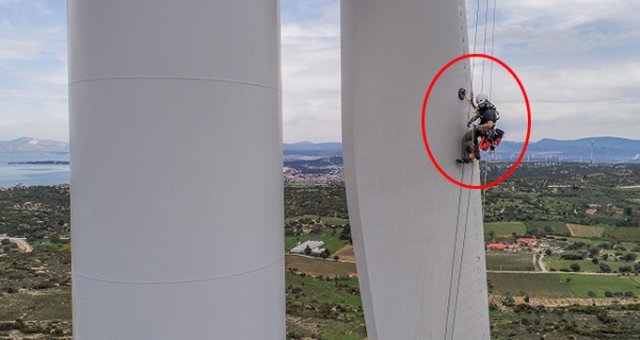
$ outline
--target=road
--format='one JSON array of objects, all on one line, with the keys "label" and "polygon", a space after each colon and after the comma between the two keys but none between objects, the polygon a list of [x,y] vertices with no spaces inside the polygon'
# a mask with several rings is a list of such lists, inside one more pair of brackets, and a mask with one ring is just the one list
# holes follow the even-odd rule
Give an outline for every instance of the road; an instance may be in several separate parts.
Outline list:
[{"label": "road", "polygon": [[[543,261],[545,254],[544,252],[541,252],[539,257],[538,258],[538,266],[542,272],[548,272],[548,271]],[[534,257],[535,259],[535,254]]]},{"label": "road", "polygon": [[546,271],[547,272],[539,271],[505,271],[491,270],[487,270],[488,273],[501,273],[524,274],[564,274],[581,275],[604,276],[618,276],[621,274],[615,273],[604,273],[584,272],[566,272],[558,271],[554,272]]}]

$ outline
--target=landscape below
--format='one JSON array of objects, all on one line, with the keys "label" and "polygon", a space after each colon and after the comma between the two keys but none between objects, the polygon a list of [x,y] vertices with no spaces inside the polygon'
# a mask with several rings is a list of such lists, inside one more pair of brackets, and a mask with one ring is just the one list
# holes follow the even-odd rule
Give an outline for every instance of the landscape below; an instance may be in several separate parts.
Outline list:
[{"label": "landscape below", "polygon": [[[624,339],[640,338],[640,263],[637,255],[640,251],[640,165],[614,164],[525,163],[506,182],[485,192],[485,231],[492,337],[498,339],[586,339],[601,338]],[[341,165],[326,161],[298,159],[299,163],[286,165],[296,175],[285,180],[285,225],[287,333],[289,339],[364,339],[366,334],[350,232]],[[71,339],[71,294],[69,224],[69,190],[67,186],[11,188],[0,190],[0,254],[0,338]],[[489,181],[504,172],[508,164],[489,163],[480,165]],[[314,246],[294,254],[290,250],[307,241]]]}]

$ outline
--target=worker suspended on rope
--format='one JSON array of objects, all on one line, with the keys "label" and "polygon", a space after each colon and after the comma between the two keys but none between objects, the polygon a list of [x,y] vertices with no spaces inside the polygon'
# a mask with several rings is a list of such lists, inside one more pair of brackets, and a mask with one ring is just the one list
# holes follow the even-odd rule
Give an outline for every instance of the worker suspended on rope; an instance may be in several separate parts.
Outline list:
[{"label": "worker suspended on rope", "polygon": [[[462,162],[475,162],[480,160],[480,154],[479,150],[485,151],[489,150],[493,153],[495,149],[500,143],[504,135],[504,131],[496,128],[496,124],[499,119],[499,113],[495,105],[489,101],[488,96],[481,94],[475,97],[475,102],[473,99],[473,93],[471,93],[471,98],[467,100],[473,108],[475,112],[466,125],[471,128],[465,135],[463,139],[464,151]],[[479,124],[472,126],[479,118],[480,120]]]}]

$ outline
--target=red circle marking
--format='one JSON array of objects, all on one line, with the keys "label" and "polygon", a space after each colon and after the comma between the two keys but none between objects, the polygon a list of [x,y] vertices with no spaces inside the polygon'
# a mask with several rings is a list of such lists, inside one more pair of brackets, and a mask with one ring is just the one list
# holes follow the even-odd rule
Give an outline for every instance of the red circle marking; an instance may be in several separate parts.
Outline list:
[{"label": "red circle marking", "polygon": [[[459,186],[470,189],[486,189],[501,183],[509,177],[519,165],[523,159],[529,143],[531,128],[531,112],[529,100],[525,88],[516,74],[508,65],[499,59],[493,56],[484,54],[468,54],[457,57],[448,63],[439,71],[431,82],[425,96],[422,108],[422,131],[423,141],[429,156],[438,171],[446,178],[453,183]],[[430,94],[438,80],[446,70],[459,61],[466,59],[474,58],[475,57],[488,59],[497,63],[506,69],[516,81],[521,90],[526,104],[528,124],[525,142],[522,150],[517,160],[503,176],[496,180],[490,183],[482,185],[471,185],[460,182],[447,174],[440,166],[433,155],[428,142],[426,130],[426,110]]]}]

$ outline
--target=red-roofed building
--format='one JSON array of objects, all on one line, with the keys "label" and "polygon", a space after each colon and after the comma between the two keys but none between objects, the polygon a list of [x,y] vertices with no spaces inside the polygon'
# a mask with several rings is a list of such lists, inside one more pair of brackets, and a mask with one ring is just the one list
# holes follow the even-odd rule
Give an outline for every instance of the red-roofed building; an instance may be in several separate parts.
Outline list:
[{"label": "red-roofed building", "polygon": [[487,249],[490,250],[498,250],[502,251],[510,248],[510,246],[505,244],[499,243],[492,243],[487,245]]},{"label": "red-roofed building", "polygon": [[517,244],[520,245],[536,246],[537,245],[538,239],[534,238],[518,238],[516,241]]}]

